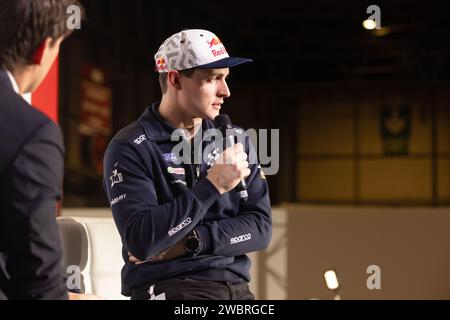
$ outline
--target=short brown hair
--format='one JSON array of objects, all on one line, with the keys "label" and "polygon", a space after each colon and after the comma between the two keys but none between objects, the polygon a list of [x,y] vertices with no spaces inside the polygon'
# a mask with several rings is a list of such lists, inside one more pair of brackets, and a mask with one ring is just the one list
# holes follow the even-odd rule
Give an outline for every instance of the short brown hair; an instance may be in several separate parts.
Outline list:
[{"label": "short brown hair", "polygon": [[68,37],[72,31],[67,28],[67,21],[68,17],[67,8],[72,5],[77,5],[80,9],[84,18],[84,10],[78,0],[0,0],[0,68],[4,68],[11,69],[18,65],[22,65],[31,64],[34,55],[41,44],[49,37],[55,40],[61,37]]},{"label": "short brown hair", "polygon": [[[159,82],[161,89],[161,90],[164,95],[167,91],[167,77],[168,73],[160,73],[159,76]],[[182,75],[188,78],[190,78],[193,74],[195,70],[195,68],[190,68],[192,69],[189,69],[178,71],[180,75]]]}]

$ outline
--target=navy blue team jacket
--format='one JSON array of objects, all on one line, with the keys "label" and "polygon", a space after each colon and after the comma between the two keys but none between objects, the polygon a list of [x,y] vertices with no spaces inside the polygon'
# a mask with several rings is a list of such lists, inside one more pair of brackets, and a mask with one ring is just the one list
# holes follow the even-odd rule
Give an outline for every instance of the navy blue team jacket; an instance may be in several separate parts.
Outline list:
[{"label": "navy blue team jacket", "polygon": [[[211,168],[211,160],[200,164],[179,164],[179,155],[172,151],[179,141],[171,141],[171,135],[175,129],[159,115],[157,103],[146,110],[140,118],[117,133],[108,146],[104,160],[104,186],[123,245],[122,253],[125,264],[122,270],[122,294],[131,295],[133,290],[160,280],[187,277],[199,280],[241,282],[250,280],[250,261],[246,253],[265,249],[270,242],[272,229],[271,216],[271,208],[266,180],[260,166],[254,164],[250,166],[251,175],[246,179],[249,197],[247,202],[240,202],[238,192],[233,190],[221,195],[210,181],[206,178],[207,170]],[[151,261],[137,265],[128,262],[128,252],[144,262],[183,239],[194,227],[199,235],[201,246],[200,252],[194,256],[188,255],[170,260],[158,262]],[[215,142],[203,142],[202,148],[212,151],[208,158],[214,159]],[[204,120],[202,126],[203,132],[214,127],[213,121]],[[247,154],[251,147],[249,143],[245,143]]]}]

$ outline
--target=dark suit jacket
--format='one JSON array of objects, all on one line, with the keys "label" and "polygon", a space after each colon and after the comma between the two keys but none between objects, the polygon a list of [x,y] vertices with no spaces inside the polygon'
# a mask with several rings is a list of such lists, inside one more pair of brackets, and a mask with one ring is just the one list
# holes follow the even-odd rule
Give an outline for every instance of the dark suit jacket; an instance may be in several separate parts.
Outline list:
[{"label": "dark suit jacket", "polygon": [[62,254],[58,228],[56,222],[56,206],[62,192],[63,166],[64,151],[61,132],[58,126],[40,112],[33,108],[15,92],[5,71],[0,70],[0,299],[66,299],[67,295],[63,280],[61,265]]}]

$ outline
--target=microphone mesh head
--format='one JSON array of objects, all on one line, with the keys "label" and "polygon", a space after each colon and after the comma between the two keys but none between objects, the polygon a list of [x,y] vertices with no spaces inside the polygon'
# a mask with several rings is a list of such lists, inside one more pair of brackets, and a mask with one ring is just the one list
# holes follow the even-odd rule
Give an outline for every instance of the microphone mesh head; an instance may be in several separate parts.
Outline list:
[{"label": "microphone mesh head", "polygon": [[218,128],[226,128],[230,126],[231,126],[231,121],[228,115],[224,114],[219,114],[214,120],[215,126]]}]

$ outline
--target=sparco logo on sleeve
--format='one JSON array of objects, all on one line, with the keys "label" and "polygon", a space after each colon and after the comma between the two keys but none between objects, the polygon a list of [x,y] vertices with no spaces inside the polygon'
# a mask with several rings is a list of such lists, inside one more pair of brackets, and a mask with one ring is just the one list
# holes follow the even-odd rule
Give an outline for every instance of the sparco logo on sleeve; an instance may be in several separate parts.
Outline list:
[{"label": "sparco logo on sleeve", "polygon": [[249,241],[251,238],[251,234],[245,234],[247,235],[242,235],[237,237],[231,238],[230,244],[236,244],[242,242]]},{"label": "sparco logo on sleeve", "polygon": [[169,236],[172,236],[179,232],[179,231],[183,229],[187,226],[192,223],[192,222],[191,218],[188,218],[185,220],[179,225],[172,229],[168,231]]}]

